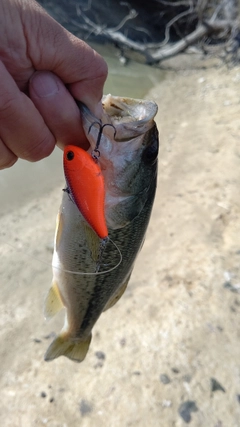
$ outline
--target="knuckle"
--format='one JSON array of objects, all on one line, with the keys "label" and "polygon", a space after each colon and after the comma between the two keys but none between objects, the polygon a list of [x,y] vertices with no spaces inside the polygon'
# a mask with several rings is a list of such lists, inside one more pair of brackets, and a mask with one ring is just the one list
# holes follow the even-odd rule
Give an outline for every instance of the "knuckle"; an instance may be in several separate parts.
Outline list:
[{"label": "knuckle", "polygon": [[43,159],[44,158],[49,156],[52,152],[55,146],[55,140],[48,137],[44,137],[35,141],[33,144],[29,145],[27,150],[26,151],[22,153],[21,158],[25,158],[24,159],[32,162],[36,162]]},{"label": "knuckle", "polygon": [[0,95],[0,118],[1,120],[8,119],[13,113],[14,110],[15,112],[15,105],[14,107],[15,101],[14,103],[15,99],[9,96],[9,94],[5,93],[1,94]]}]

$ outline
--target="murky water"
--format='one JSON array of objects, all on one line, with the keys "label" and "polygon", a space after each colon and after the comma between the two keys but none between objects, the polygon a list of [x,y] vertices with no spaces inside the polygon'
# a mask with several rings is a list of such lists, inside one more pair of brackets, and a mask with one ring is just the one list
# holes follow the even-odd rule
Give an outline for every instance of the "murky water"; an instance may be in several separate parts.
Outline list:
[{"label": "murky water", "polygon": [[[1,216],[14,210],[21,206],[33,197],[41,196],[44,192],[48,192],[58,185],[64,184],[64,179],[62,169],[62,153],[57,147],[50,157],[36,163],[29,163],[20,159],[12,168],[0,171],[0,192],[1,196],[0,215]],[[94,46],[104,57],[108,64],[109,68],[109,75],[106,83],[104,92],[115,95],[132,97],[137,98],[143,98],[151,88],[163,78],[164,74],[162,71],[131,61],[125,67],[120,63],[115,50],[111,47],[101,46]]]}]

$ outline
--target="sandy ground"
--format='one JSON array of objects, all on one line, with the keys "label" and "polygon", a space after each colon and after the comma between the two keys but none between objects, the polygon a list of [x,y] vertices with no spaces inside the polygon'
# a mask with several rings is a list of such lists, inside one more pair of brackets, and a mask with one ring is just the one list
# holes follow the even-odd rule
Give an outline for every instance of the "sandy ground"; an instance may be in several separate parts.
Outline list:
[{"label": "sandy ground", "polygon": [[[211,427],[239,427],[240,423],[240,220],[239,212],[240,198],[240,69],[205,68],[196,70],[168,72],[164,81],[153,89],[147,98],[154,98],[159,105],[157,121],[161,134],[161,144],[157,196],[146,242],[137,262],[129,287],[119,303],[101,317],[94,329],[90,351],[85,361],[78,365],[62,357],[50,363],[43,362],[43,355],[52,337],[62,327],[62,315],[49,323],[44,321],[42,310],[44,297],[51,281],[51,249],[55,224],[55,216],[60,202],[62,183],[53,192],[31,202],[15,212],[0,219],[1,246],[0,283],[1,288],[0,335],[0,425],[6,427],[142,426],[179,427],[184,425]],[[4,244],[4,240],[12,243],[16,249]]]}]

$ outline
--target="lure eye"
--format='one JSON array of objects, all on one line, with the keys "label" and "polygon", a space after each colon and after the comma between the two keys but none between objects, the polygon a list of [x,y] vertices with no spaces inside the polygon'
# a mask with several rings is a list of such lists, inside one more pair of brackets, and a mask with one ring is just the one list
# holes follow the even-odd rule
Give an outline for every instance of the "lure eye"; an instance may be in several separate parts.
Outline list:
[{"label": "lure eye", "polygon": [[74,152],[72,151],[68,151],[66,155],[68,161],[69,159],[69,161],[73,160],[74,156]]}]

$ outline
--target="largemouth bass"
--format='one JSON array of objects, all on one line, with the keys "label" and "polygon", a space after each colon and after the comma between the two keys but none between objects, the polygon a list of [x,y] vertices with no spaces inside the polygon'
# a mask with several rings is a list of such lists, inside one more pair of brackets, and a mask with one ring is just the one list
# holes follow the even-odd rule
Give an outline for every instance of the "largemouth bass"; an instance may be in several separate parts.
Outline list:
[{"label": "largemouth bass", "polygon": [[[89,153],[95,153],[104,178],[105,192],[105,216],[108,232],[108,240],[103,245],[103,241],[92,228],[81,213],[68,190],[64,191],[59,214],[58,213],[53,260],[53,282],[45,302],[45,316],[49,318],[56,314],[62,307],[66,308],[65,324],[62,330],[49,347],[44,358],[48,361],[63,355],[72,360],[80,362],[85,358],[91,341],[92,329],[102,312],[113,306],[119,299],[127,287],[137,255],[142,246],[149,221],[155,195],[157,175],[158,133],[154,118],[157,112],[157,106],[154,102],[109,96],[103,98],[104,114],[101,121],[94,117],[85,105],[79,103],[84,129],[90,144]],[[100,140],[99,135],[100,128],[102,133]]]}]

